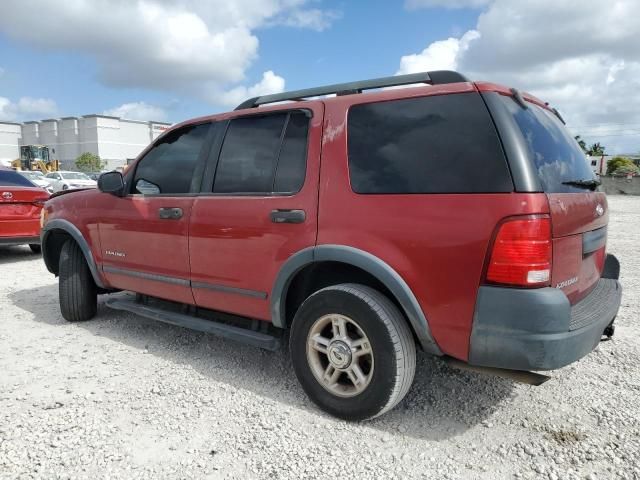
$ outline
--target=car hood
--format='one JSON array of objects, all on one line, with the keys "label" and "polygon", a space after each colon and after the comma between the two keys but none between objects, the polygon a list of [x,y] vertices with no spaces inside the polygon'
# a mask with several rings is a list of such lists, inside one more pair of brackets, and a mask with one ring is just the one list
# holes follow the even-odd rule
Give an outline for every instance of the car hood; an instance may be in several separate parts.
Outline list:
[{"label": "car hood", "polygon": [[66,190],[61,190],[52,194],[51,193],[50,199],[64,195],[81,192],[84,191],[89,190],[93,190],[93,188],[87,187],[83,188],[81,188]]}]

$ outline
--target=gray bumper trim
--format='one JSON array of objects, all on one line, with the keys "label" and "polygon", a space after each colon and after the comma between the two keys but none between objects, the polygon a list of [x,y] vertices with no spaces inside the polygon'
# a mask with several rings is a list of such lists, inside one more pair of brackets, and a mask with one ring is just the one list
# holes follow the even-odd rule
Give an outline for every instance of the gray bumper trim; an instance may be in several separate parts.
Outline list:
[{"label": "gray bumper trim", "polygon": [[[479,291],[470,343],[469,364],[473,365],[520,370],[551,370],[565,366],[583,357],[593,350],[600,340],[604,330],[615,318],[620,304],[622,287],[617,280],[602,278],[590,295],[572,307],[562,291],[552,288],[533,289],[529,290],[482,286]],[[570,323],[581,315],[589,315],[580,328],[570,330]],[[592,315],[588,305],[599,305],[599,316]]]}]

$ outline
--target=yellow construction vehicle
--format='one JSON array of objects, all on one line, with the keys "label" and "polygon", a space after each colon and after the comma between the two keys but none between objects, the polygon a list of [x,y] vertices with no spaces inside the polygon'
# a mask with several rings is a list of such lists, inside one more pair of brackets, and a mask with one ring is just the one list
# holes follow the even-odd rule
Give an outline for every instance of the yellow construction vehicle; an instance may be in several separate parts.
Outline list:
[{"label": "yellow construction vehicle", "polygon": [[38,145],[26,145],[20,147],[20,158],[13,161],[12,163],[12,167],[17,170],[22,170],[33,171],[38,170],[45,174],[59,170],[59,160],[51,159],[48,146]]}]

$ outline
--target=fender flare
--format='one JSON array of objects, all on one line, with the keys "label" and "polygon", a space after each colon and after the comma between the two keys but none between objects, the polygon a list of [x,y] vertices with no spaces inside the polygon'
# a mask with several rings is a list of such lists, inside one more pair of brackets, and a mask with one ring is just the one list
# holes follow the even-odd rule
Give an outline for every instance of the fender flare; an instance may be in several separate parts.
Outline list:
[{"label": "fender flare", "polygon": [[107,288],[105,285],[90,248],[86,240],[80,231],[75,225],[68,221],[63,219],[53,219],[46,223],[41,232],[41,242],[43,259],[48,270],[53,273],[54,271],[53,266],[48,263],[47,248],[47,237],[54,231],[61,230],[70,235],[79,246],[84,256],[93,278],[97,286],[104,289]]},{"label": "fender flare", "polygon": [[383,283],[396,298],[409,321],[424,351],[437,355],[443,355],[431,333],[428,322],[415,296],[405,281],[394,269],[381,259],[365,251],[353,247],[341,245],[319,245],[314,247],[309,247],[294,254],[284,263],[277,275],[270,297],[270,304],[272,321],[275,326],[286,329],[285,300],[290,284],[295,275],[304,267],[316,262],[335,261],[355,266],[369,273]]}]

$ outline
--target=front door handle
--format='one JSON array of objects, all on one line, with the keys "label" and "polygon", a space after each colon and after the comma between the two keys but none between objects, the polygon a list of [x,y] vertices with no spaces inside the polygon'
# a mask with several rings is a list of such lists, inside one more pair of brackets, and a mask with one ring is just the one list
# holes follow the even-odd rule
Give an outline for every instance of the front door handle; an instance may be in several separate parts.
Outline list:
[{"label": "front door handle", "polygon": [[166,208],[159,208],[159,218],[169,220],[176,220],[182,218],[183,212],[181,208],[173,207]]},{"label": "front door handle", "polygon": [[306,218],[306,214],[304,210],[282,210],[272,210],[270,214],[271,221],[274,223],[292,223],[296,224],[304,222]]}]

